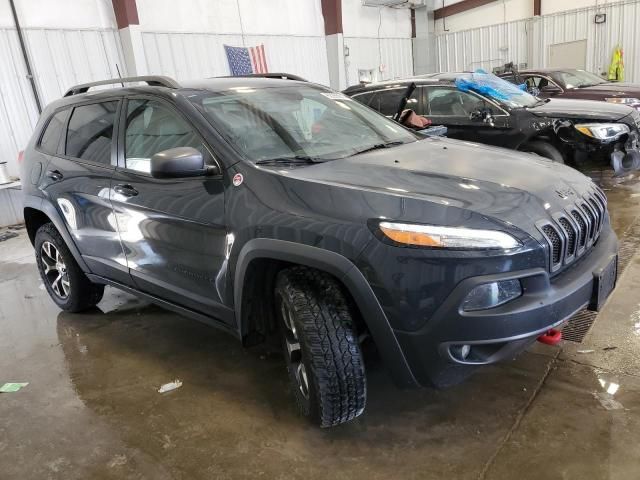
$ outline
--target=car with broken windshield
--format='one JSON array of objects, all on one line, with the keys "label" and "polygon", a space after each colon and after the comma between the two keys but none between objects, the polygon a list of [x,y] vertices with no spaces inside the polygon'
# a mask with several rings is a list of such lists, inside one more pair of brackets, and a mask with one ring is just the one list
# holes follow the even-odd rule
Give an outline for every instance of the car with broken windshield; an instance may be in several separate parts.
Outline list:
[{"label": "car with broken windshield", "polygon": [[[617,238],[611,228],[604,192],[580,172],[543,158],[445,138],[425,138],[344,95],[319,85],[280,75],[275,78],[222,78],[180,83],[165,77],[135,77],[75,86],[45,109],[23,156],[24,217],[44,287],[61,310],[78,313],[98,306],[108,285],[222,330],[249,346],[271,341],[279,343],[299,412],[324,428],[352,420],[363,413],[368,395],[364,351],[377,353],[399,387],[446,386],[457,383],[481,366],[512,358],[537,339],[558,341],[558,327],[583,308],[600,309],[614,288],[617,269]],[[98,85],[143,82],[140,86],[92,90]]]},{"label": "car with broken windshield", "polygon": [[578,166],[587,160],[611,165],[616,175],[623,175],[640,168],[640,112],[621,104],[565,99],[544,99],[533,96],[514,85],[486,72],[462,72],[433,74],[399,80],[395,80],[349,87],[344,93],[388,116],[398,118],[403,110],[412,110],[437,124],[447,126],[447,137],[481,143],[537,154],[557,162]]}]

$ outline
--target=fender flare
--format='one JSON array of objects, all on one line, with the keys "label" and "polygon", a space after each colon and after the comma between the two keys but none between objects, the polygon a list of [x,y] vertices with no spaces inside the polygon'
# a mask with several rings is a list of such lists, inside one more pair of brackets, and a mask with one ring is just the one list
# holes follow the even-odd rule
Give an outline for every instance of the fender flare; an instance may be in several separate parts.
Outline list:
[{"label": "fender flare", "polygon": [[81,255],[75,244],[71,235],[70,235],[65,222],[60,214],[54,205],[42,198],[31,195],[25,195],[23,199],[24,201],[24,208],[30,208],[41,212],[49,218],[63,238],[67,247],[84,273],[91,273],[91,272]]},{"label": "fender flare", "polygon": [[410,388],[420,386],[411,370],[393,330],[379,302],[366,279],[360,271],[349,259],[337,253],[317,247],[276,239],[259,238],[248,241],[240,251],[236,265],[234,281],[234,303],[240,338],[246,333],[241,314],[243,288],[247,268],[254,259],[273,259],[303,265],[323,271],[332,275],[342,282],[353,298],[374,340],[386,367],[389,371],[395,383],[400,387]]}]

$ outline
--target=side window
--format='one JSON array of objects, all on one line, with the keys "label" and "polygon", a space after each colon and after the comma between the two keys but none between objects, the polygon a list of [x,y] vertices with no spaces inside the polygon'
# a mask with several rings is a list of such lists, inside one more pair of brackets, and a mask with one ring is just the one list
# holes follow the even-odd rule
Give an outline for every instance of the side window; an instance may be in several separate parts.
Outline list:
[{"label": "side window", "polygon": [[369,106],[373,97],[375,96],[375,93],[365,93],[363,94],[358,94],[353,97],[353,99],[365,105]]},{"label": "side window", "polygon": [[548,79],[543,77],[537,76],[530,76],[532,77],[528,77],[525,81],[527,85],[528,88],[540,88],[545,87],[549,85],[549,83]]},{"label": "side window", "polygon": [[49,121],[41,138],[39,146],[42,151],[53,156],[57,154],[60,141],[62,135],[69,109],[64,109],[55,114]]},{"label": "side window", "polygon": [[[406,92],[406,88],[401,89],[394,89],[377,91],[354,97],[358,101],[378,111],[386,116],[391,116],[395,115],[405,92]],[[420,88],[416,88],[416,89],[408,101],[406,108],[409,108],[418,111],[418,100],[420,93]]]},{"label": "side window", "polygon": [[125,140],[125,164],[126,168],[146,173],[150,173],[150,160],[153,155],[168,149],[180,147],[193,147],[202,152],[206,160],[208,156],[208,152],[192,127],[175,112],[170,108],[157,101],[140,99],[128,101]]},{"label": "side window", "polygon": [[72,112],[67,133],[65,154],[71,157],[96,162],[107,165],[111,164],[111,149],[115,117],[118,101],[111,101],[75,107]]},{"label": "side window", "polygon": [[[406,88],[380,91],[370,106],[379,111],[386,116],[392,116],[396,114],[403,96],[406,92]],[[409,99],[405,108],[409,108],[415,110],[418,108],[418,102],[419,88],[416,88]]]},{"label": "side window", "polygon": [[473,112],[479,109],[487,108],[494,113],[494,109],[491,104],[487,102],[480,97],[454,88],[449,88],[436,87],[432,88],[428,88],[427,99],[427,106],[425,115],[438,116],[451,116],[468,117]]}]

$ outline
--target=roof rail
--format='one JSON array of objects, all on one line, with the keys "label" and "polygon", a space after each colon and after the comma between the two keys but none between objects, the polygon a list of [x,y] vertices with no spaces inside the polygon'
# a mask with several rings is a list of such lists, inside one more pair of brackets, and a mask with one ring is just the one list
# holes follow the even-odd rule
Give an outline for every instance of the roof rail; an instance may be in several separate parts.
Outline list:
[{"label": "roof rail", "polygon": [[150,86],[160,86],[170,88],[178,88],[181,86],[173,79],[166,76],[139,76],[135,77],[125,77],[86,83],[77,85],[70,88],[63,96],[66,97],[82,93],[86,93],[89,89],[96,86],[105,85],[116,84],[120,83],[145,82]]},{"label": "roof rail", "polygon": [[280,79],[300,81],[305,82],[309,82],[306,79],[297,75],[281,72],[274,73],[260,73],[243,75],[216,77],[209,77],[212,78],[259,78]]}]

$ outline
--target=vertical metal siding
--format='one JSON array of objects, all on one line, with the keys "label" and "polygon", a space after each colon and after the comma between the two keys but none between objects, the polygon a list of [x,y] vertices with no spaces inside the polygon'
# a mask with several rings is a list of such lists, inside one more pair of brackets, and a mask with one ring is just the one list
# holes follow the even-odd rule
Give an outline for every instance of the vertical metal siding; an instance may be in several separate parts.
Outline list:
[{"label": "vertical metal siding", "polygon": [[[26,75],[26,71],[15,29],[0,29],[0,157],[2,161],[8,161],[9,176],[18,176],[17,154],[27,143],[34,125],[37,121],[38,115],[30,85]],[[0,209],[4,208],[0,204]]]},{"label": "vertical metal siding", "polygon": [[[147,65],[147,73],[169,75],[179,80],[229,75],[230,73],[223,45],[243,46],[243,37],[237,34],[187,33],[155,32],[147,31],[142,34],[143,44]],[[329,83],[325,36],[257,35],[244,35],[244,45],[249,46],[264,44],[269,70],[273,72],[285,72],[297,74],[311,81],[325,84]]]},{"label": "vertical metal siding", "polygon": [[[640,20],[640,0],[632,0],[579,9],[468,30],[436,35],[437,65],[438,71],[456,71],[483,68],[488,70],[507,62],[526,63],[531,67],[541,68],[548,66],[550,45],[579,40],[587,40],[587,70],[599,73],[607,70],[613,50],[618,43],[622,45],[624,51],[626,70],[625,80],[631,82],[640,82],[640,51],[638,27]],[[600,25],[594,24],[594,15],[599,12],[608,14],[606,23]]]},{"label": "vertical metal siding", "polygon": [[489,71],[494,68],[510,61],[519,63],[526,62],[528,45],[527,40],[530,33],[530,28],[527,20],[511,22],[445,34],[436,35],[437,66],[439,71],[455,71],[472,70],[483,68]]},{"label": "vertical metal siding", "polygon": [[[123,72],[122,54],[117,31],[113,30],[82,30],[24,29],[26,44],[32,62],[36,82],[44,104],[48,103],[58,98],[72,85],[95,80],[117,77],[116,63]],[[0,157],[7,161],[10,175],[18,176],[17,153],[27,144],[38,117],[33,95],[26,77],[26,72],[15,29],[0,29]]]},{"label": "vertical metal siding", "polygon": [[414,74],[413,67],[412,42],[411,38],[388,38],[354,37],[344,37],[344,45],[349,48],[349,56],[345,58],[348,85],[358,84],[358,69],[378,69],[381,63],[385,66],[384,72],[379,72],[379,80],[385,80],[410,76]]}]

